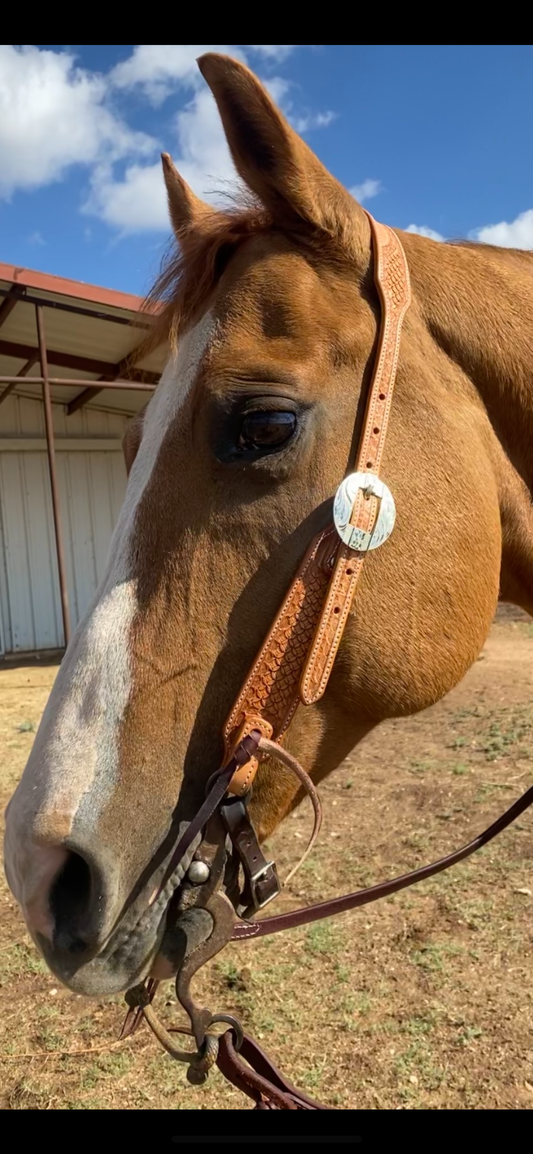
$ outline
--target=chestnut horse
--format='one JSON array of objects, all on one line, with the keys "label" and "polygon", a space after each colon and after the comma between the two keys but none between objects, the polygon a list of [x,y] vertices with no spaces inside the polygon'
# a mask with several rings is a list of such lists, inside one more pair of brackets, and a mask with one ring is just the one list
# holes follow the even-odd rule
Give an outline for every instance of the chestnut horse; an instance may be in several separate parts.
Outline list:
[{"label": "chestnut horse", "polygon": [[[330,521],[332,497],[349,468],[358,443],[377,343],[380,315],[368,216],[284,120],[260,83],[241,63],[210,53],[198,65],[214,95],[237,172],[248,190],[246,203],[227,211],[213,210],[196,198],[165,155],[162,162],[177,250],[157,286],[159,338],[169,340],[171,356],[152,400],[126,433],[127,494],[112,540],[106,576],[65,654],[23,776],[8,808],[5,859],[9,884],[50,970],[74,991],[97,996],[121,991],[148,975],[164,973],[166,914],[192,856],[187,854],[153,902],[178,835],[199,811],[208,779],[221,763],[223,724],[311,539]],[[465,244],[444,244],[399,232],[408,263],[413,297],[404,325],[382,475],[396,499],[397,524],[386,546],[368,556],[326,693],[319,702],[295,714],[285,745],[310,770],[315,783],[331,773],[364,736],[384,719],[414,714],[439,700],[460,681],[483,647],[500,597],[533,612],[533,258],[529,253]],[[259,768],[249,812],[260,840],[270,835],[300,798],[298,781],[267,760]]]}]

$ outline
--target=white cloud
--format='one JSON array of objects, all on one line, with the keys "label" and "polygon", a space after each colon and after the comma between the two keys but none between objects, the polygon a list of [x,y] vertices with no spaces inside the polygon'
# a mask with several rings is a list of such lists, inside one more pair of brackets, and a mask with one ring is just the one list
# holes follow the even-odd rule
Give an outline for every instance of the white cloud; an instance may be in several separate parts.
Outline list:
[{"label": "white cloud", "polygon": [[16,189],[33,189],[62,179],[68,167],[74,164],[92,165],[106,157],[111,160],[130,155],[141,156],[153,152],[154,142],[144,134],[132,130],[104,105],[107,88],[104,78],[77,67],[72,53],[41,50],[33,46],[18,47],[2,44],[0,53],[0,197],[9,198]]},{"label": "white cloud", "polygon": [[291,95],[294,87],[292,83],[285,78],[277,76],[262,80],[265,87],[275,102],[282,108],[285,115],[296,131],[301,134],[320,128],[328,127],[338,114],[332,111],[298,114],[294,108],[294,102]]},{"label": "white cloud", "polygon": [[360,184],[349,189],[351,195],[360,203],[373,198],[379,194],[382,190],[382,185],[380,180],[371,179],[367,179]]},{"label": "white cloud", "polygon": [[316,129],[328,127],[338,115],[332,111],[314,113],[301,116],[288,116],[297,133],[304,134],[309,131]]},{"label": "white cloud", "polygon": [[289,93],[291,89],[291,84],[289,80],[282,77],[277,76],[264,79],[262,82],[272,98],[277,104],[285,106],[285,110],[290,102],[289,97]]},{"label": "white cloud", "polygon": [[[198,195],[212,202],[217,200],[227,183],[235,184],[236,176],[220,121],[216,104],[209,89],[203,88],[175,118],[175,128],[178,144],[175,161],[180,173]],[[97,169],[93,178],[91,195],[85,210],[97,215],[108,224],[124,233],[157,230],[169,232],[168,210],[160,160],[155,163],[151,165],[129,165],[120,181],[115,178],[111,166]]]},{"label": "white cloud", "polygon": [[114,179],[112,168],[105,166],[96,169],[93,175],[91,192],[84,206],[84,211],[97,216],[109,225],[123,234],[140,231],[161,230],[169,231],[168,211],[160,160],[154,164],[148,165],[131,164],[127,167],[121,180]]},{"label": "white cloud", "polygon": [[193,88],[201,87],[203,81],[196,63],[198,57],[208,52],[224,53],[246,62],[247,48],[269,63],[281,63],[299,46],[293,45],[145,45],[136,45],[130,57],[113,68],[109,75],[110,82],[117,88],[130,90],[138,86],[153,105],[158,106],[177,88],[184,85]]},{"label": "white cloud", "polygon": [[210,90],[204,87],[194,98],[187,108],[176,115],[176,126],[180,152],[179,171],[200,196],[212,197],[216,190],[216,185],[222,180],[235,180],[235,172],[221,124],[217,107]]},{"label": "white cloud", "polygon": [[299,45],[248,45],[249,48],[269,60],[277,62],[283,62]]},{"label": "white cloud", "polygon": [[[168,231],[168,217],[158,152],[161,144],[154,137],[133,130],[117,112],[112,102],[121,93],[136,92],[155,107],[179,89],[191,98],[171,122],[174,137],[160,142],[174,155],[177,166],[198,195],[215,200],[220,187],[236,179],[215,103],[198,70],[195,59],[204,52],[214,50],[247,60],[251,57],[269,66],[286,60],[298,45],[136,45],[130,56],[103,75],[80,67],[73,52],[5,45],[0,48],[0,198],[9,198],[16,189],[34,189],[63,179],[72,165],[85,165],[90,173],[90,187],[82,210],[97,216],[122,233],[151,230]],[[329,125],[333,112],[297,114],[289,80],[272,75],[266,85],[300,132]]]},{"label": "white cloud", "polygon": [[40,231],[36,230],[27,239],[27,243],[32,246],[42,246],[46,244],[46,243]]},{"label": "white cloud", "polygon": [[533,208],[520,213],[511,223],[504,221],[497,224],[483,227],[476,230],[471,234],[471,239],[483,243],[497,246],[522,249],[526,250],[533,249]]},{"label": "white cloud", "polygon": [[216,51],[243,58],[243,53],[234,45],[141,45],[136,46],[130,57],[113,68],[109,75],[110,82],[115,88],[132,90],[138,86],[155,106],[159,105],[177,88],[184,85],[193,88],[199,87],[203,82],[196,61],[199,56],[210,51]]},{"label": "white cloud", "polygon": [[410,224],[404,231],[422,236],[435,241],[441,242],[445,242],[445,237],[435,230],[427,226],[419,226],[415,224]]}]

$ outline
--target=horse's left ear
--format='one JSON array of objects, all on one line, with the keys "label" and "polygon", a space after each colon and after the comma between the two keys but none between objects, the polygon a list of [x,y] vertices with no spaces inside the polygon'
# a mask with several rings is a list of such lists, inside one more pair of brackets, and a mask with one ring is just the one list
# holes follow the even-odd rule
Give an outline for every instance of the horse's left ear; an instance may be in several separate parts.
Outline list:
[{"label": "horse's left ear", "polygon": [[171,222],[177,241],[183,244],[189,234],[198,232],[205,223],[208,217],[212,217],[215,210],[199,198],[195,194],[176,169],[169,154],[162,152],[161,157]]},{"label": "horse's left ear", "polygon": [[352,251],[369,251],[369,224],[363,209],[328,171],[307,145],[288,123],[256,76],[245,66],[232,58],[209,52],[198,59],[198,65],[215,98],[231,153],[238,173],[279,223],[293,228],[305,223],[339,240]]}]

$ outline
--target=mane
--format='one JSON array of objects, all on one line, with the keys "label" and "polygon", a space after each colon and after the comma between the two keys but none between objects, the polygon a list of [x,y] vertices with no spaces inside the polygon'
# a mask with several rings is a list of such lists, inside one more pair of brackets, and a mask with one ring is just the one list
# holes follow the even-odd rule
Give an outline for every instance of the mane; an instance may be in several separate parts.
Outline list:
[{"label": "mane", "polygon": [[175,350],[180,329],[203,304],[217,283],[232,255],[245,240],[266,230],[272,223],[267,211],[255,204],[240,205],[222,210],[214,209],[202,216],[202,228],[185,236],[183,245],[174,239],[164,259],[161,270],[143,304],[143,308],[153,314],[154,322],[147,343],[148,351],[166,342]]}]

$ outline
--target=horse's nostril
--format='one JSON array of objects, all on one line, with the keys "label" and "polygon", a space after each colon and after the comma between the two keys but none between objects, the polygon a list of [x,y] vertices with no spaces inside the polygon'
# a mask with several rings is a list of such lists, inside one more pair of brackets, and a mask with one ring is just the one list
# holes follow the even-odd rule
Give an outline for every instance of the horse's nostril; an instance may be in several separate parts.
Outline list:
[{"label": "horse's nostril", "polygon": [[67,928],[63,928],[55,933],[54,938],[54,946],[57,951],[66,954],[74,956],[85,954],[88,950],[88,944],[86,940],[74,934]]},{"label": "horse's nostril", "polygon": [[71,852],[53,885],[50,895],[50,907],[55,926],[54,939],[55,947],[73,954],[80,954],[87,949],[87,942],[78,930],[85,919],[91,900],[91,871],[86,861],[77,853]]}]

